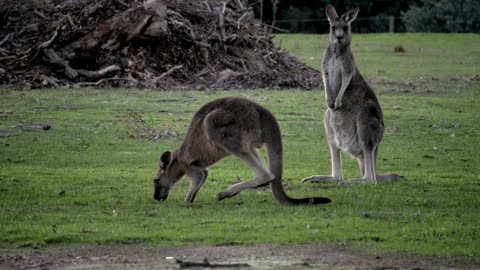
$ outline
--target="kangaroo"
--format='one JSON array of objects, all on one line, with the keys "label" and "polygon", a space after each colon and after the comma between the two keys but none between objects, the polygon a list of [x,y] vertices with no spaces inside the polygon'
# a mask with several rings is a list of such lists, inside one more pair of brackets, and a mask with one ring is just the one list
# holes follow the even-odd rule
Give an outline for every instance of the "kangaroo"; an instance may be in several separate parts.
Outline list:
[{"label": "kangaroo", "polygon": [[[352,36],[350,24],[354,21],[359,11],[358,8],[350,10],[339,17],[334,7],[329,4],[326,8],[326,13],[330,26],[330,30],[328,39],[329,43],[324,52],[321,71],[324,85],[327,108],[324,117],[324,124],[331,155],[332,175],[316,175],[305,178],[301,182],[318,181],[338,182],[342,185],[357,183],[375,183],[379,181],[391,181],[402,177],[396,174],[388,174],[382,175],[376,174],[376,160],[378,152],[378,146],[383,137],[384,130],[383,113],[376,96],[374,92],[359,72],[350,49],[350,45]],[[343,181],[340,151],[346,152],[358,161],[362,178]]]},{"label": "kangaroo", "polygon": [[[159,168],[154,180],[154,200],[166,200],[172,187],[185,175],[189,176],[191,183],[189,191],[185,199],[185,203],[193,203],[197,194],[208,177],[208,167],[230,155],[235,155],[246,163],[255,172],[255,179],[238,183],[231,186],[225,191],[218,194],[216,199],[221,200],[233,196],[246,189],[271,185],[274,197],[282,204],[321,204],[331,202],[328,198],[318,197],[295,199],[288,196],[283,189],[282,181],[283,159],[281,134],[277,121],[270,111],[254,102],[243,98],[228,97],[216,100],[206,104],[195,113],[183,143],[180,148],[172,152],[167,151],[161,155]],[[265,169],[262,160],[257,151],[264,143],[267,148],[269,163],[269,170]]]}]

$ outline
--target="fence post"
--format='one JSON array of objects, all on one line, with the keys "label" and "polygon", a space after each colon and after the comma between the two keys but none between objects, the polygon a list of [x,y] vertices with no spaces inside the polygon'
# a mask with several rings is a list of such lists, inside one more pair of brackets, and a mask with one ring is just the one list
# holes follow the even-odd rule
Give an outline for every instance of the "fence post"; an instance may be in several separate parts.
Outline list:
[{"label": "fence post", "polygon": [[394,26],[395,28],[394,22],[395,24],[394,20],[394,16],[389,16],[389,31],[390,33],[394,33]]}]

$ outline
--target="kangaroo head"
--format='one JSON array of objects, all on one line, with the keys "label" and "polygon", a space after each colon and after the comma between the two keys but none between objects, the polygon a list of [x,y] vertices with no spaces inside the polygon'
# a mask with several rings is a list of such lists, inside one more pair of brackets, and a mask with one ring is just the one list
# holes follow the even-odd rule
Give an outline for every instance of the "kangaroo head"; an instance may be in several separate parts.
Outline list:
[{"label": "kangaroo head", "polygon": [[154,199],[159,200],[166,200],[169,194],[170,189],[183,177],[185,173],[181,168],[179,162],[177,158],[177,152],[175,151],[172,153],[168,151],[161,155],[159,164],[159,168],[156,175],[154,179]]},{"label": "kangaroo head", "polygon": [[348,11],[339,17],[334,7],[329,4],[326,8],[326,14],[330,25],[329,40],[329,44],[336,44],[344,46],[348,46],[351,41],[351,25],[350,27],[351,22],[355,20],[360,9],[356,8]]}]

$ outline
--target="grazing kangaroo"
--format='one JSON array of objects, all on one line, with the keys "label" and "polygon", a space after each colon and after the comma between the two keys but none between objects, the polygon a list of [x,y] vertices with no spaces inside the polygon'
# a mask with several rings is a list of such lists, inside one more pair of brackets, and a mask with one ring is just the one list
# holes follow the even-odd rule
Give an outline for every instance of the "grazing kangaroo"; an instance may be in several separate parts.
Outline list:
[{"label": "grazing kangaroo", "polygon": [[[357,16],[359,9],[352,9],[339,17],[334,7],[329,4],[326,8],[326,13],[330,25],[329,44],[324,53],[322,63],[322,77],[324,85],[327,108],[324,118],[324,124],[330,149],[332,170],[332,176],[316,175],[303,179],[302,182],[313,181],[327,181],[338,182],[342,184],[363,183],[375,183],[379,181],[392,181],[401,177],[396,174],[376,175],[376,160],[378,152],[378,146],[382,139],[384,130],[383,113],[375,94],[360,73],[356,65],[350,47],[352,33],[349,25]],[[340,151],[344,151],[357,159],[362,178],[343,181]]]},{"label": "grazing kangaroo", "polygon": [[[247,181],[232,185],[225,191],[217,195],[218,200],[231,197],[246,189],[265,186],[271,183],[272,190],[275,198],[282,204],[316,204],[329,203],[331,199],[319,197],[298,199],[291,198],[285,193],[282,183],[282,172],[283,166],[281,133],[277,122],[272,113],[265,108],[247,99],[230,97],[216,100],[204,105],[194,116],[183,143],[180,148],[172,152],[166,152],[161,155],[159,169],[154,179],[154,199],[159,200],[166,200],[170,190],[185,174],[191,178],[191,184],[190,189],[185,199],[186,203],[193,203],[198,192],[206,180],[208,175],[207,168],[227,156],[234,155],[243,160],[254,172],[256,176],[253,180]],[[270,170],[265,169],[262,160],[256,149],[266,143]]]}]

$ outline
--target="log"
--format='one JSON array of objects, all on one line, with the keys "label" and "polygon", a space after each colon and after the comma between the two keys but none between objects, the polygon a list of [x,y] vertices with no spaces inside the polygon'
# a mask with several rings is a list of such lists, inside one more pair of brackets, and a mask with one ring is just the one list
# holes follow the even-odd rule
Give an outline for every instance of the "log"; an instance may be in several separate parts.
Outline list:
[{"label": "log", "polygon": [[49,63],[63,67],[65,69],[65,73],[70,79],[74,79],[78,76],[78,72],[70,67],[68,62],[63,59],[52,49],[48,49],[44,52],[47,57]]}]

